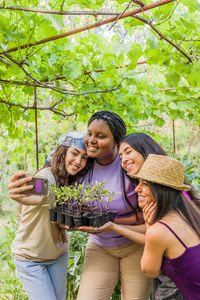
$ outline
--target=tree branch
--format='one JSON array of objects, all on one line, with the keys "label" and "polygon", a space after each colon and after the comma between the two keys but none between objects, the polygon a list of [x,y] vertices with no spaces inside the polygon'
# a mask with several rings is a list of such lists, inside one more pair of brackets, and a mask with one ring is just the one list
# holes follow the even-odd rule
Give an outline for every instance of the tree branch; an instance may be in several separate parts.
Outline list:
[{"label": "tree branch", "polygon": [[130,6],[132,2],[132,0],[131,0],[127,6],[121,14],[119,14],[119,15],[115,21],[108,30],[110,31],[115,25],[120,18],[120,16],[121,18],[123,14],[124,16],[124,14],[128,9]]},{"label": "tree branch", "polygon": [[[21,82],[17,81],[7,80],[0,79],[0,83],[14,85],[30,86],[35,87],[43,88],[52,89],[52,88],[49,84],[48,87],[40,84],[38,84],[31,82]],[[63,90],[65,89],[60,89]],[[67,91],[69,90],[64,90]]]},{"label": "tree branch", "polygon": [[[162,88],[164,89],[159,89],[156,91],[160,92],[174,90],[178,89],[176,88]],[[190,87],[191,86],[186,87],[189,89]]]},{"label": "tree branch", "polygon": [[196,42],[200,42],[200,39],[190,39],[186,40],[188,39],[184,39],[181,41],[190,42],[191,41]]},{"label": "tree branch", "polygon": [[143,7],[147,4],[144,3],[140,0],[132,0],[132,2],[137,4],[138,5],[142,7]]},{"label": "tree branch", "polygon": [[[66,113],[55,108],[56,106],[62,102],[64,101],[62,100],[49,107],[41,107],[37,106],[37,110],[46,111],[44,110],[49,110],[56,114],[61,116],[64,117],[69,117],[75,115],[75,113]],[[2,103],[10,107],[18,107],[25,110],[35,110],[35,105],[29,106],[25,106],[21,104],[11,103],[13,102],[6,101],[0,98],[0,103]]]},{"label": "tree branch", "polygon": [[4,7],[0,7],[0,10],[4,9],[11,10],[25,11],[32,12],[40,13],[45,14],[49,14],[66,15],[90,15],[94,16],[101,15],[121,15],[119,14],[121,13],[113,12],[93,11],[68,11],[58,10],[60,11],[54,10],[39,9],[23,7],[13,6],[6,6]]},{"label": "tree branch", "polygon": [[89,92],[84,92],[78,93],[70,92],[64,89],[59,89],[55,87],[49,85],[40,81],[34,77],[29,73],[26,71],[22,65],[9,55],[6,53],[5,52],[5,56],[19,67],[26,75],[26,76],[30,78],[38,84],[46,88],[53,90],[62,94],[68,95],[79,96],[91,94],[104,93],[106,93],[114,91],[118,89],[118,88],[121,84],[121,82],[115,87],[111,89],[102,90]]},{"label": "tree branch", "polygon": [[174,102],[177,102],[182,101],[187,102],[191,100],[200,100],[200,97],[194,98],[196,97],[192,97],[190,98],[182,100],[184,99],[179,100],[181,99],[175,99]]},{"label": "tree branch", "polygon": [[135,18],[146,24],[152,28],[160,37],[162,39],[166,41],[179,51],[180,53],[188,59],[191,64],[192,60],[190,56],[182,50],[179,46],[174,43],[168,38],[161,33],[156,27],[152,25],[152,21],[151,21],[139,16],[132,16]]},{"label": "tree branch", "polygon": [[[17,85],[30,86],[42,88],[47,88],[41,85],[36,84],[29,82],[23,82],[15,81],[11,81],[0,79],[0,83],[7,84],[12,85],[10,84]],[[166,88],[158,89],[157,92],[161,92],[175,90],[178,88],[174,87],[172,88]],[[139,72],[136,74],[145,73],[143,72]],[[190,89],[191,87],[189,86],[186,88]],[[140,93],[139,91],[138,93]]]},{"label": "tree branch", "polygon": [[[98,70],[86,71],[84,73],[85,75],[89,74],[93,72],[98,72],[96,73],[100,72],[104,72],[106,70],[104,69],[96,69]],[[126,67],[130,66],[128,65],[130,64],[127,64],[123,66],[116,66],[115,69],[120,69]],[[137,62],[137,65],[144,64],[148,63],[147,62],[146,59],[145,61]]]},{"label": "tree branch", "polygon": [[[0,54],[4,54],[16,51],[20,49],[24,49],[27,48],[46,43],[52,41],[69,36],[74,35],[74,34],[89,30],[93,28],[99,27],[106,24],[113,22],[119,17],[115,16],[89,25],[76,29],[74,29],[58,35],[49,37],[35,42],[36,43],[30,43],[26,44],[16,47],[5,50],[7,51],[0,52]],[[160,0],[162,1],[152,3],[143,7],[138,8],[134,10],[125,13],[119,18],[121,19],[132,16],[138,13],[152,9],[169,3],[177,0]]]},{"label": "tree branch", "polygon": [[9,65],[9,66],[12,65],[11,63],[4,60],[0,57],[0,62],[4,64]]}]

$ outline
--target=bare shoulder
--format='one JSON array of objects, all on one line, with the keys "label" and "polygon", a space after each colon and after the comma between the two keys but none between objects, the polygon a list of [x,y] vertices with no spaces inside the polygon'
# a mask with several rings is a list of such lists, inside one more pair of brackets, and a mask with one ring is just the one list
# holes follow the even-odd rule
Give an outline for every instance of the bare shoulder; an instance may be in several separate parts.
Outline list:
[{"label": "bare shoulder", "polygon": [[168,232],[166,228],[161,224],[157,222],[157,223],[154,224],[150,226],[149,227],[146,232],[146,239],[147,239],[151,242],[158,243],[160,244],[161,242],[164,243],[168,241]]}]

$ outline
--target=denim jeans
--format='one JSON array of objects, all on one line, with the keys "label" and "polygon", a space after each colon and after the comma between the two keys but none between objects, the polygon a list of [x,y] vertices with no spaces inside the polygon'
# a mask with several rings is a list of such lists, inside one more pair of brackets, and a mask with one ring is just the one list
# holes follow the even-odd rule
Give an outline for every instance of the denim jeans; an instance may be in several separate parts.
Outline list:
[{"label": "denim jeans", "polygon": [[52,261],[44,262],[25,261],[19,260],[14,258],[14,262],[16,267],[17,272],[21,280],[30,300],[66,300],[66,279],[68,263],[68,255],[69,255],[68,251],[62,255],[57,259]]}]

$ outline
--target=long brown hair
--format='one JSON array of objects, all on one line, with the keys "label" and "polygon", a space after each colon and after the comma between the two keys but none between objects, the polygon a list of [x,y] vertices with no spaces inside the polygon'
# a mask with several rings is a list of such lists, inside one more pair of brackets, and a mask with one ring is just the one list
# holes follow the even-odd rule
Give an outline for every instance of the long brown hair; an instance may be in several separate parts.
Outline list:
[{"label": "long brown hair", "polygon": [[[76,180],[77,176],[81,176],[85,174],[87,172],[91,165],[91,159],[88,159],[88,160],[84,169],[79,172],[74,176],[69,175],[66,169],[65,164],[65,159],[68,149],[71,146],[66,146],[60,145],[56,150],[53,155],[51,161],[42,168],[45,168],[50,167],[56,182],[56,186],[60,186],[59,187],[70,184],[74,181]],[[59,233],[59,237],[58,237],[63,243],[67,242],[66,236],[65,234],[65,230],[57,224],[56,225]]]},{"label": "long brown hair", "polygon": [[51,166],[51,170],[55,178],[56,184],[58,186],[63,186],[67,184],[68,184],[68,177],[69,175],[67,171],[66,170],[65,163],[65,159],[69,146],[64,146],[60,145],[56,150],[53,155],[50,163],[44,166],[47,167]]},{"label": "long brown hair", "polygon": [[71,175],[66,171],[65,164],[65,159],[69,146],[59,146],[54,153],[50,162],[44,166],[44,168],[49,167],[51,167],[51,170],[55,178],[56,184],[58,186],[62,186],[66,185],[71,184],[76,181],[87,173],[93,164],[93,160],[92,158],[88,158],[86,165],[86,166],[75,175]]}]

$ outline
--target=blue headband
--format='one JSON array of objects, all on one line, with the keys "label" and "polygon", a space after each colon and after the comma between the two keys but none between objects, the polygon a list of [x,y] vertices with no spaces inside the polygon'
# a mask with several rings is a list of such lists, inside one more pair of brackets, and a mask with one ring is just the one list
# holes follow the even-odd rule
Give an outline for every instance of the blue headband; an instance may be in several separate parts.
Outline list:
[{"label": "blue headband", "polygon": [[68,146],[72,146],[76,148],[82,149],[82,150],[86,151],[84,140],[84,135],[81,133],[75,132],[71,132],[63,135],[59,138],[59,145]]}]

